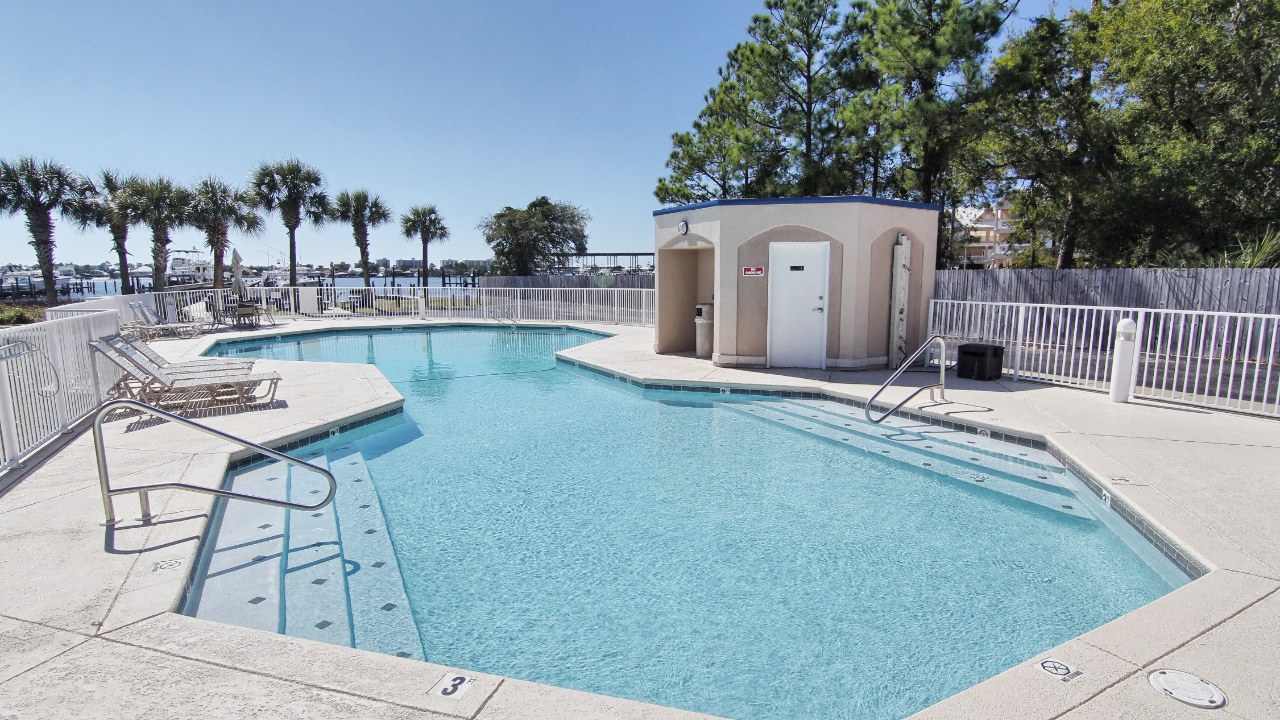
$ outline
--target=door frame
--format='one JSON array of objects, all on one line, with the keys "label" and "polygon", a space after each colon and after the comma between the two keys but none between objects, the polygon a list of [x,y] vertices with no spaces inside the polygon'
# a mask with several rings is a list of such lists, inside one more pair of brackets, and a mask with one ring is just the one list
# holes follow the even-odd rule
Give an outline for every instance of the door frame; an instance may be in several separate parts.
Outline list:
[{"label": "door frame", "polygon": [[774,246],[822,246],[825,251],[825,261],[826,271],[822,276],[823,320],[821,334],[821,363],[819,369],[825,370],[827,365],[827,351],[830,308],[831,241],[808,241],[798,242],[776,241],[769,244],[768,296],[766,306],[767,325],[766,330],[766,368],[773,368],[774,315],[772,305],[774,294],[774,278],[777,270],[773,255]]}]

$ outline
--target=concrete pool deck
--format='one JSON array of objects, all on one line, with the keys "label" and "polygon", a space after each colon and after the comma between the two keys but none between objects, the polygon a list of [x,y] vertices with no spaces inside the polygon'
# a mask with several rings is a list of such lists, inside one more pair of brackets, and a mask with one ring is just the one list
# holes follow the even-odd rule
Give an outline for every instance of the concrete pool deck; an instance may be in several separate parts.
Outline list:
[{"label": "concrete pool deck", "polygon": [[[707,717],[693,713],[483,674],[461,700],[428,695],[449,668],[175,615],[210,504],[207,496],[162,492],[152,494],[158,523],[136,523],[136,501],[126,496],[116,500],[122,528],[104,529],[91,439],[86,433],[40,462],[18,482],[0,491],[0,717],[398,717],[622,719]],[[1030,383],[949,381],[948,396],[957,403],[920,411],[990,429],[1042,436],[1052,449],[1141,512],[1147,521],[1210,570],[1202,577],[1127,615],[922,711],[917,718],[1193,718],[1207,713],[1158,694],[1146,681],[1152,668],[1172,668],[1203,675],[1230,697],[1224,715],[1248,718],[1280,717],[1280,596],[1280,486],[1280,422],[1160,403],[1111,404],[1103,394]],[[372,365],[262,361],[259,366],[283,375],[277,408],[198,419],[253,441],[274,445],[398,407],[402,398]],[[884,372],[750,370],[718,368],[701,359],[654,355],[652,328],[569,324],[615,335],[560,353],[571,361],[646,382],[784,389],[865,400],[886,377]],[[106,424],[114,487],[173,479],[208,485],[220,482],[234,448],[193,431],[123,420]],[[156,349],[173,360],[192,358],[217,340],[356,327],[473,323],[296,321],[278,328],[158,342]],[[1039,669],[1037,663],[1048,656],[1078,667],[1084,674],[1066,684]]]}]

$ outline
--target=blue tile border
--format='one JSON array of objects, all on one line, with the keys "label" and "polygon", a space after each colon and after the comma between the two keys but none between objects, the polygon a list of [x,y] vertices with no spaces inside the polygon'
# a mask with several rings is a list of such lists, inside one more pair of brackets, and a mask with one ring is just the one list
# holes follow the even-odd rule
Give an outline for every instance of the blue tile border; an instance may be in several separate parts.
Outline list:
[{"label": "blue tile border", "polygon": [[[1141,535],[1191,578],[1196,579],[1208,573],[1210,569],[1194,557],[1171,538],[1144,518],[1128,501],[1114,494],[1089,471],[1041,438],[1004,432],[908,410],[897,410],[894,416],[929,425],[976,435],[982,430],[987,430],[991,439],[1047,452],[1082,481],[1092,492],[1107,503]],[[642,389],[656,390],[802,399],[816,399],[834,402],[858,408],[865,408],[868,403],[819,391],[774,390],[671,383],[648,383],[556,354],[557,363],[562,363]],[[889,409],[876,405],[872,409],[883,410]]]},{"label": "blue tile border", "polygon": [[[403,407],[397,407],[328,429],[322,430],[300,438],[278,445],[267,447],[278,452],[286,453],[292,450],[328,439],[335,434],[341,434],[403,413]],[[229,462],[226,468],[227,472],[233,471],[270,459],[260,453],[254,453],[243,458]]]},{"label": "blue tile border", "polygon": [[200,354],[205,357],[223,348],[233,348],[237,346],[290,341],[294,339],[335,335],[364,334],[402,334],[408,332],[425,332],[460,329],[479,330],[522,330],[526,331],[553,330],[571,331],[593,336],[602,340],[614,336],[608,333],[550,321],[544,324],[539,321],[531,321],[517,325],[499,325],[470,322],[445,321],[429,324],[417,324],[418,318],[404,318],[415,324],[355,327],[293,331],[285,330],[235,338],[219,338]]},{"label": "blue tile border", "polygon": [[787,205],[823,204],[836,203],[870,204],[886,206],[939,211],[943,209],[941,205],[902,200],[855,195],[847,196],[820,196],[769,198],[748,198],[718,199],[662,209],[653,211],[653,216],[657,216],[718,206]]}]

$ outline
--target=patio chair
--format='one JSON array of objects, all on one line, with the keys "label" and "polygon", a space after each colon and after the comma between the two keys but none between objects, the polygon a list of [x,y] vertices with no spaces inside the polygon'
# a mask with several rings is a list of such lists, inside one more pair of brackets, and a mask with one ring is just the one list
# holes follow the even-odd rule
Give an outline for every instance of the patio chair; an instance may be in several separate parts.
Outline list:
[{"label": "patio chair", "polygon": [[200,322],[192,323],[168,323],[153,310],[140,302],[128,302],[139,322],[139,326],[132,329],[136,332],[140,330],[144,333],[147,340],[169,335],[181,338],[196,338],[204,332],[207,323]]},{"label": "patio chair", "polygon": [[226,405],[246,407],[257,404],[272,404],[281,377],[276,373],[251,374],[246,372],[218,369],[211,369],[199,375],[172,376],[158,369],[147,369],[110,345],[97,340],[88,342],[91,348],[119,367],[125,374],[108,392],[114,397],[128,397],[164,409],[182,411],[217,405]]},{"label": "patio chair", "polygon": [[181,362],[171,362],[157,353],[133,333],[123,333],[119,335],[105,336],[99,339],[115,348],[147,370],[147,363],[171,375],[197,373],[221,370],[250,372],[254,364],[253,359],[203,358]]}]

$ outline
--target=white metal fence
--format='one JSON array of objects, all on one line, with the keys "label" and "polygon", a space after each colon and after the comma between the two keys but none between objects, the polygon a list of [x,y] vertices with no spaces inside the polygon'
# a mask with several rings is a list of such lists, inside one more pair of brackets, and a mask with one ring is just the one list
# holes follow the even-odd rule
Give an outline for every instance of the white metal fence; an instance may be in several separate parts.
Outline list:
[{"label": "white metal fence", "polygon": [[116,296],[107,296],[75,303],[67,304],[44,310],[45,320],[51,320],[100,312],[107,310],[117,310],[120,314],[121,322],[128,322],[133,320],[133,314],[128,305],[129,302],[144,302],[150,305],[152,301],[151,293]]},{"label": "white metal fence", "polygon": [[[407,317],[426,319],[475,319],[525,321],[561,321],[640,325],[654,325],[655,291],[642,289],[588,288],[441,288],[283,287],[279,288],[250,288],[246,296],[270,316],[290,317],[358,318]],[[178,321],[219,319],[235,305],[235,298],[229,291],[194,290],[153,293],[154,307],[167,319]]]},{"label": "white metal fence", "polygon": [[105,393],[118,379],[119,371],[90,352],[88,341],[119,331],[120,314],[111,310],[88,312],[81,310],[72,315],[39,323],[0,330],[0,467],[9,467],[28,452],[94,410],[105,398]]},{"label": "white metal fence", "polygon": [[1273,416],[1280,414],[1280,316],[1238,313],[933,300],[931,304],[930,333],[944,336],[953,348],[964,341],[996,344],[1005,347],[1004,369],[1016,378],[1096,390],[1109,391],[1117,322],[1128,317],[1137,323],[1137,343],[1133,366],[1133,396]]}]

